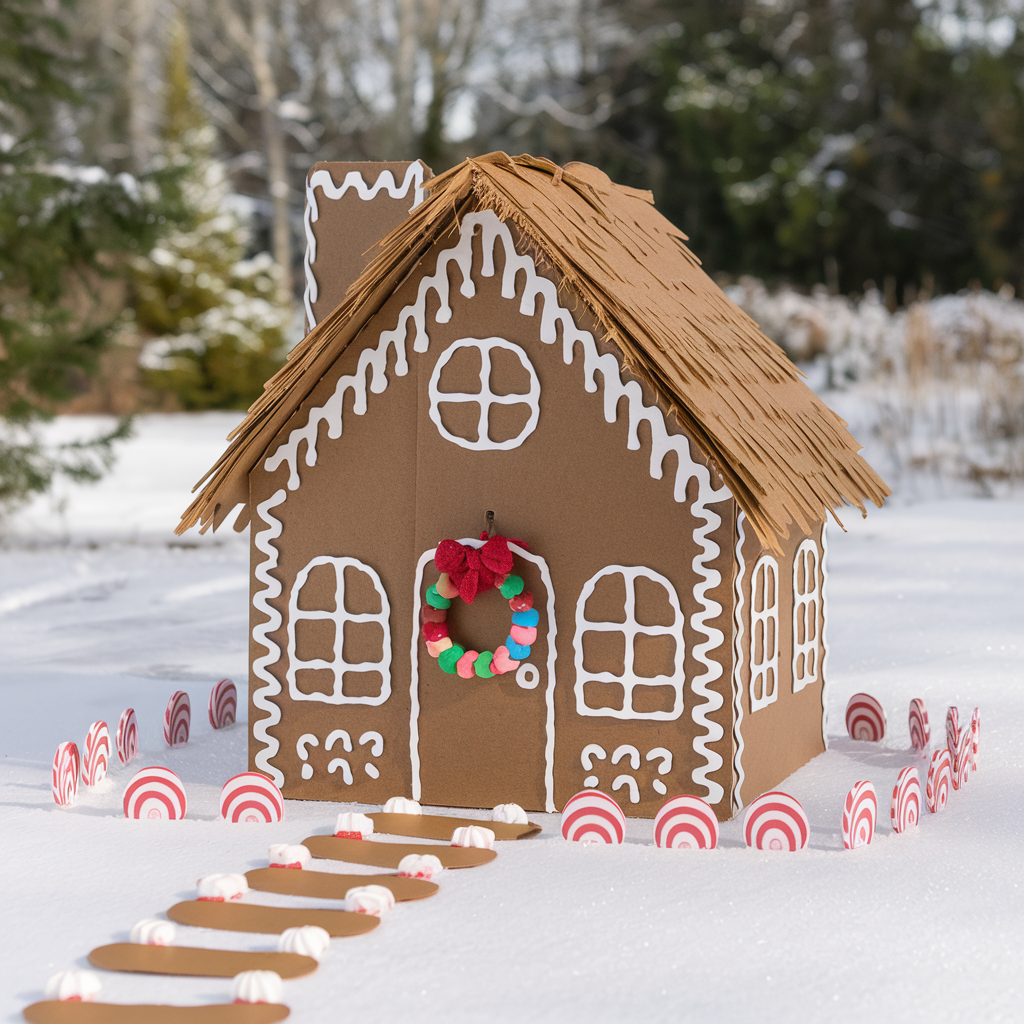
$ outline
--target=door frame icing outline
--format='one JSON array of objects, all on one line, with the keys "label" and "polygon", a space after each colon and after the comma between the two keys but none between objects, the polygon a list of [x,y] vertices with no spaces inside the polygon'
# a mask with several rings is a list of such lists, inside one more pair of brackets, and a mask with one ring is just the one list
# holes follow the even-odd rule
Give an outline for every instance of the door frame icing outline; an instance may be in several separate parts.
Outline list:
[{"label": "door frame icing outline", "polygon": [[[555,643],[557,632],[552,581],[546,560],[511,542],[508,548],[516,555],[537,566],[547,592],[547,681],[545,692],[545,813],[556,813],[554,798],[554,748],[555,740],[554,707],[555,663],[557,653]],[[433,560],[437,546],[422,553],[417,563],[414,580],[410,694],[410,750],[412,798],[418,802],[421,797],[418,716],[420,711],[418,689],[419,685],[418,668],[419,663],[421,594],[424,572],[427,564]],[[476,548],[482,547],[485,541],[473,538],[463,538],[458,543]]]}]

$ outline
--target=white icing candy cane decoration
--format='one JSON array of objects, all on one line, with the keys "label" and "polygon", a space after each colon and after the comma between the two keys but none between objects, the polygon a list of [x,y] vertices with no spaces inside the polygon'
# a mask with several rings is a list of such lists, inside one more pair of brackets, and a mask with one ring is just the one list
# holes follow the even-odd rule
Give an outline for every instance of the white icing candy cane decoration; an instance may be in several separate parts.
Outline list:
[{"label": "white icing candy cane decoration", "polygon": [[[664,775],[669,773],[672,769],[673,757],[672,753],[666,748],[660,746],[649,751],[646,755],[646,761],[650,762],[658,759],[662,760],[658,770],[659,775]],[[658,795],[665,796],[667,793],[667,788],[664,782],[660,779],[654,779],[652,782],[652,787]]]},{"label": "white icing candy cane decoration", "polygon": [[343,729],[335,729],[327,737],[325,743],[325,750],[330,751],[336,741],[341,740],[344,750],[349,753],[353,752],[353,747],[351,738],[348,732]]},{"label": "white icing candy cane decoration", "polygon": [[333,774],[340,768],[342,772],[342,777],[345,785],[353,785],[353,774],[348,761],[343,758],[333,758],[328,765],[328,773]]},{"label": "white icing candy cane decoration", "polygon": [[[370,753],[372,757],[379,757],[383,753],[384,747],[384,741],[383,737],[379,732],[373,731],[366,731],[359,738],[359,745],[363,746],[369,743],[371,744]],[[364,770],[369,777],[376,780],[380,775],[379,769],[371,761],[364,763]]]},{"label": "white icing candy cane decoration", "polygon": [[611,761],[612,765],[616,765],[624,757],[629,757],[630,765],[634,772],[640,768],[641,760],[639,750],[633,746],[628,744],[624,744],[616,748],[612,755]]},{"label": "white icing candy cane decoration", "polygon": [[626,774],[622,774],[613,779],[611,790],[616,791],[624,786],[628,787],[630,802],[634,804],[638,803],[640,799],[638,786],[635,779],[631,776]]},{"label": "white icing candy cane decoration", "polygon": [[313,777],[313,766],[307,763],[308,755],[307,746],[319,746],[319,740],[313,733],[303,733],[296,743],[296,751],[298,756],[303,763],[301,771],[302,778],[307,780]]}]

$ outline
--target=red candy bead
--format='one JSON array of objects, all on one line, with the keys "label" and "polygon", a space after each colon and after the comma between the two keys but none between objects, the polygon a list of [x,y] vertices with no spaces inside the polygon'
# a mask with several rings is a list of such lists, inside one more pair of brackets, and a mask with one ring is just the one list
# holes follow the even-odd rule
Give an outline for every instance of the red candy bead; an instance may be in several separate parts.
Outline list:
[{"label": "red candy bead", "polygon": [[421,609],[421,620],[424,622],[432,622],[436,623],[445,622],[447,617],[447,610],[434,608],[428,605],[424,605]]},{"label": "red candy bead", "polygon": [[425,622],[422,627],[422,633],[424,640],[428,642],[442,639],[449,636],[448,626],[446,622]]},{"label": "red candy bead", "polygon": [[517,612],[529,610],[533,607],[533,596],[531,592],[525,590],[509,600],[509,605],[513,612]]}]

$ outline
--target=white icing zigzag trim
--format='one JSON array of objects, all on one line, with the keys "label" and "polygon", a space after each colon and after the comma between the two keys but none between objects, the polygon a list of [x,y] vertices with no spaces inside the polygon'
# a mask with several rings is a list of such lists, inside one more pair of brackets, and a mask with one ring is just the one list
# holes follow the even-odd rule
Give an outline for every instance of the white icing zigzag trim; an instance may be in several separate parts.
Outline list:
[{"label": "white icing zigzag trim", "polygon": [[257,768],[270,776],[279,787],[284,784],[284,774],[269,762],[279,752],[279,741],[269,734],[269,729],[281,721],[280,708],[269,699],[281,693],[281,684],[268,670],[281,659],[281,648],[268,637],[281,626],[281,614],[268,602],[281,596],[282,585],[269,573],[278,566],[278,552],[273,542],[282,535],[282,523],[269,512],[286,500],[287,492],[279,488],[270,498],[257,506],[258,515],[268,524],[267,529],[255,533],[254,546],[267,556],[254,570],[255,578],[265,586],[253,595],[253,607],[267,617],[267,621],[252,630],[253,639],[267,650],[267,654],[253,660],[252,668],[254,676],[266,684],[254,690],[252,697],[254,705],[268,715],[253,725],[252,732],[254,739],[264,744],[264,749],[255,755],[254,762]]},{"label": "white icing zigzag trim", "polygon": [[520,296],[520,313],[533,318],[538,298],[543,300],[540,334],[543,343],[555,345],[561,326],[563,361],[572,366],[578,344],[583,354],[584,387],[591,393],[598,391],[597,372],[602,376],[605,420],[616,423],[620,399],[627,398],[628,418],[627,449],[640,451],[639,425],[646,421],[651,435],[650,477],[661,480],[667,455],[674,452],[678,461],[672,494],[677,502],[685,503],[688,481],[696,479],[699,491],[690,511],[706,524],[693,534],[702,551],[693,559],[692,568],[702,578],[693,591],[702,610],[691,618],[692,627],[707,638],[692,650],[705,669],[693,682],[694,693],[704,701],[693,708],[693,721],[706,732],[694,740],[694,749],[707,762],[692,773],[695,782],[707,789],[706,797],[710,803],[720,802],[725,790],[707,777],[725,762],[708,745],[720,741],[725,731],[706,716],[722,707],[723,697],[708,687],[722,675],[722,668],[709,655],[724,642],[724,634],[707,623],[723,610],[707,594],[721,582],[721,575],[707,565],[721,550],[709,537],[722,520],[706,506],[729,499],[728,487],[712,488],[709,468],[692,460],[689,441],[684,435],[669,434],[660,408],[644,405],[642,388],[637,381],[623,382],[618,360],[611,352],[599,357],[594,335],[577,327],[570,312],[559,304],[555,283],[539,275],[531,257],[516,252],[510,229],[490,210],[465,215],[458,244],[439,253],[434,274],[421,277],[415,302],[401,309],[395,329],[382,332],[376,347],[362,350],[355,373],[340,378],[330,399],[323,406],[311,410],[305,426],[295,428],[263,465],[270,473],[286,462],[289,468],[288,489],[299,487],[299,445],[306,441],[305,465],[316,465],[319,425],[326,421],[329,439],[341,437],[343,401],[349,388],[354,392],[353,412],[358,415],[366,414],[368,371],[370,390],[377,395],[386,389],[388,348],[395,347],[395,375],[404,376],[408,371],[406,344],[410,324],[414,331],[413,351],[426,353],[430,342],[426,323],[428,294],[433,292],[439,302],[435,322],[448,323],[451,319],[449,266],[453,263],[459,272],[461,296],[472,298],[476,291],[471,277],[474,237],[479,230],[483,257],[481,275],[488,278],[495,275],[494,249],[500,240],[505,258],[500,294],[508,300]]},{"label": "white icing zigzag trim", "polygon": [[743,581],[746,567],[743,552],[745,537],[744,523],[746,518],[741,510],[737,516],[736,566],[734,617],[735,623],[734,644],[733,697],[733,723],[734,749],[733,766],[736,779],[732,797],[732,807],[734,814],[743,808],[741,789],[744,779],[742,760],[744,746],[741,726],[743,715],[742,695],[743,691],[742,671],[744,650],[743,645],[744,624],[742,615],[744,600]]},{"label": "white icing zigzag trim", "polygon": [[414,200],[410,210],[415,209],[423,200],[423,166],[417,161],[409,165],[401,186],[397,186],[391,170],[382,171],[373,186],[368,186],[358,170],[347,173],[341,185],[336,185],[329,171],[322,169],[313,173],[307,181],[304,220],[306,247],[304,258],[305,289],[303,300],[309,331],[317,324],[311,306],[318,299],[318,286],[312,267],[316,259],[316,240],[312,226],[319,218],[319,210],[315,193],[316,188],[321,188],[326,199],[338,201],[350,188],[355,189],[361,200],[372,200],[384,189],[393,198],[402,198],[408,195],[411,185],[414,189]]},{"label": "white icing zigzag trim", "polygon": [[824,747],[828,750],[827,722],[828,718],[827,677],[827,661],[829,650],[827,640],[826,587],[828,577],[827,572],[827,540],[828,520],[822,523],[821,552],[821,635],[822,653],[821,668],[822,690],[821,696],[822,706],[822,736]]},{"label": "white icing zigzag trim", "polygon": [[[547,594],[547,681],[545,689],[546,720],[545,727],[545,812],[557,813],[554,797],[554,748],[555,742],[554,697],[557,626],[555,616],[554,592],[548,565],[543,558],[511,542],[508,547],[517,556],[538,566]],[[435,547],[426,551],[419,558],[414,579],[413,612],[413,624],[411,650],[410,721],[410,757],[412,769],[412,798],[419,802],[421,795],[418,718],[419,714],[418,671],[420,644],[420,615],[423,574],[426,567],[433,559],[436,551]],[[485,541],[472,538],[460,539],[460,544],[481,548]],[[523,663],[519,668],[536,667],[529,663]]]}]

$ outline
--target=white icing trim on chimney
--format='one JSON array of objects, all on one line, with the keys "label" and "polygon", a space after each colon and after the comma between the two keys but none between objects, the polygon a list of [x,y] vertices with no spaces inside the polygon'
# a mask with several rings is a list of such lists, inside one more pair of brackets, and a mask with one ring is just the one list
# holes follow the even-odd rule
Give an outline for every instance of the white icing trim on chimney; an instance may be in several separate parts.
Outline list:
[{"label": "white icing trim on chimney", "polygon": [[317,324],[311,307],[318,297],[318,286],[312,267],[316,259],[317,242],[312,225],[318,220],[319,210],[315,190],[320,187],[326,200],[339,200],[350,188],[355,190],[361,200],[372,200],[384,189],[390,197],[399,199],[407,196],[412,186],[414,199],[410,211],[420,205],[424,199],[423,178],[424,166],[417,160],[408,166],[401,186],[397,185],[391,170],[383,170],[372,187],[367,185],[359,171],[349,171],[340,186],[336,185],[329,171],[324,169],[313,172],[307,180],[304,225],[306,244],[304,259],[305,290],[303,301],[309,331]]}]

